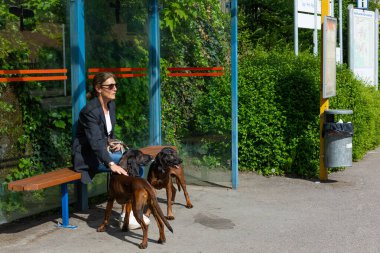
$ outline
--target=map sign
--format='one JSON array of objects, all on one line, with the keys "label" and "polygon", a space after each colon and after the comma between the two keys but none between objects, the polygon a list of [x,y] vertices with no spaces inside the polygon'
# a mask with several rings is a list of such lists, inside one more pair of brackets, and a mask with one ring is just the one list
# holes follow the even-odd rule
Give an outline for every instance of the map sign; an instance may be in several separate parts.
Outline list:
[{"label": "map sign", "polygon": [[376,79],[375,75],[375,13],[371,11],[368,11],[356,9],[351,9],[350,16],[350,67],[357,76],[369,84],[374,85],[376,84],[375,79]]}]

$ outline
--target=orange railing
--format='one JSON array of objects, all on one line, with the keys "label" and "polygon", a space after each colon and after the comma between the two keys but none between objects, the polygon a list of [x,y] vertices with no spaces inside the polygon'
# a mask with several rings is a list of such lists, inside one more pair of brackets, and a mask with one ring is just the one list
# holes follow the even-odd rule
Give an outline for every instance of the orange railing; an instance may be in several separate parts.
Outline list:
[{"label": "orange railing", "polygon": [[88,71],[88,78],[93,80],[95,73],[100,72],[112,72],[119,78],[125,78],[142,77],[147,75],[146,72],[147,68],[89,68]]},{"label": "orange railing", "polygon": [[[50,81],[63,80],[67,80],[67,69],[25,69],[23,70],[0,70],[0,82],[20,82],[41,81]],[[40,74],[37,76],[22,76],[25,75],[34,75],[36,74]],[[62,75],[49,75],[51,74],[64,74]],[[7,75],[9,76],[7,77],[3,77]],[[40,75],[43,74],[45,75]]]}]

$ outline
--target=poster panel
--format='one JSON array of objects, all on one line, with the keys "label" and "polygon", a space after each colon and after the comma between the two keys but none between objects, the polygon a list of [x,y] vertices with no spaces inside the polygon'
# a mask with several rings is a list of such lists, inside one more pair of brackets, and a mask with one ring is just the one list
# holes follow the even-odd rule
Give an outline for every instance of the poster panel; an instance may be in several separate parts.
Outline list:
[{"label": "poster panel", "polygon": [[338,19],[326,16],[324,21],[323,30],[324,35],[323,36],[323,98],[327,98],[332,97],[336,95],[336,51],[337,29],[337,20]]}]

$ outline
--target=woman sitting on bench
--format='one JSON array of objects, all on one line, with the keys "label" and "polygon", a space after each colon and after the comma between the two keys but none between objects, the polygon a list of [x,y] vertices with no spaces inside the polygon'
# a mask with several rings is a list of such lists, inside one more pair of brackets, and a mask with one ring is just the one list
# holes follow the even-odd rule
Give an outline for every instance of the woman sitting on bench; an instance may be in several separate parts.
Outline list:
[{"label": "woman sitting on bench", "polygon": [[117,145],[112,151],[112,153],[108,152],[107,147],[108,138],[115,139],[114,130],[116,121],[115,112],[115,102],[113,101],[116,97],[117,88],[114,74],[106,72],[102,72],[96,74],[93,80],[93,92],[94,96],[81,111],[79,116],[76,134],[73,143],[72,152],[73,150],[73,165],[75,170],[82,173],[81,181],[86,184],[92,181],[92,179],[98,172],[111,171],[119,174],[128,175],[126,171],[116,163],[121,159],[121,144]]},{"label": "woman sitting on bench", "polygon": [[[112,172],[128,176],[127,172],[118,165],[122,155],[122,144],[117,144],[108,152],[107,147],[108,139],[115,139],[114,129],[116,121],[115,112],[115,101],[117,89],[116,78],[114,74],[109,72],[100,72],[95,75],[92,83],[94,96],[81,111],[79,116],[76,134],[72,145],[73,164],[74,168],[77,172],[81,172],[81,181],[85,184],[92,182],[93,177],[98,173],[103,172]],[[129,223],[133,223],[133,214],[132,219]],[[121,214],[122,217],[126,214]]]}]

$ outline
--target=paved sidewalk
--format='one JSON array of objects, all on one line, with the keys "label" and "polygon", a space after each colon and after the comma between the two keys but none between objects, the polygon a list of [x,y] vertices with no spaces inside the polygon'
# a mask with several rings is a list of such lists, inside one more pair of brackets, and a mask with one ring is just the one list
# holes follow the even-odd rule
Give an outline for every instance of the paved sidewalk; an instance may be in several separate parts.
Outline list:
[{"label": "paved sidewalk", "polygon": [[[0,252],[56,253],[71,252],[132,252],[167,253],[250,252],[345,252],[380,252],[380,148],[371,152],[361,161],[344,171],[331,174],[327,183],[280,177],[267,178],[251,173],[241,173],[239,177],[239,190],[215,187],[188,186],[190,197],[194,205],[194,209],[187,209],[183,206],[185,202],[182,192],[177,195],[177,201],[173,208],[176,219],[170,223],[174,230],[173,235],[165,228],[167,242],[163,245],[157,244],[158,231],[154,221],[150,224],[148,249],[143,250],[138,249],[142,234],[140,230],[124,233],[119,229],[116,219],[120,206],[115,204],[112,223],[107,232],[97,234],[96,229],[103,219],[105,203],[92,208],[88,212],[71,214],[70,223],[79,227],[75,230],[55,228],[54,223],[60,219],[58,215],[35,220],[24,220],[0,227]],[[158,197],[164,199],[164,191],[160,191]],[[166,214],[165,204],[160,202],[162,208]]]}]

